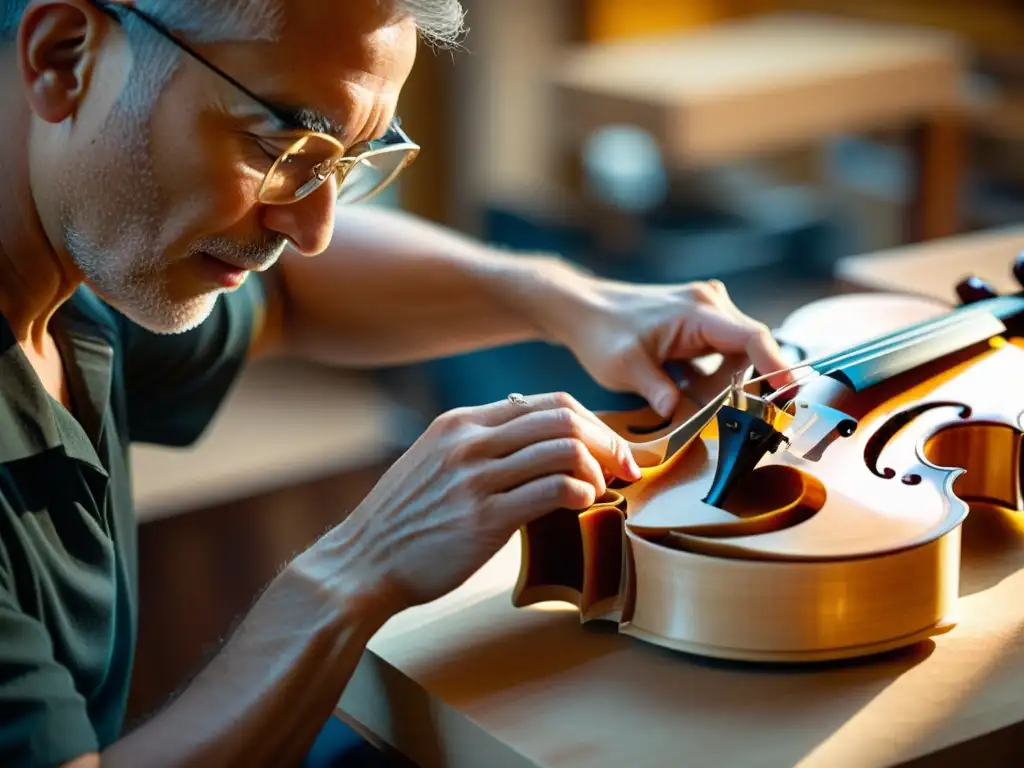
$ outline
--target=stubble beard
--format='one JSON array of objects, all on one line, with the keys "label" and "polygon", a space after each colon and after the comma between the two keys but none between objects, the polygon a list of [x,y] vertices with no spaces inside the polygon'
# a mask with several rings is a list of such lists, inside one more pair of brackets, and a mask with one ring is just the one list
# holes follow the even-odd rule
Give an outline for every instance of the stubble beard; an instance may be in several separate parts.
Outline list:
[{"label": "stubble beard", "polygon": [[162,226],[167,208],[152,164],[149,124],[158,95],[173,73],[174,59],[147,62],[145,73],[135,68],[121,97],[105,121],[92,147],[99,156],[113,159],[110,163],[96,164],[84,158],[67,169],[62,222],[65,248],[95,294],[135,323],[157,334],[181,334],[201,324],[212,313],[219,290],[186,299],[172,297],[167,281],[167,251]]}]

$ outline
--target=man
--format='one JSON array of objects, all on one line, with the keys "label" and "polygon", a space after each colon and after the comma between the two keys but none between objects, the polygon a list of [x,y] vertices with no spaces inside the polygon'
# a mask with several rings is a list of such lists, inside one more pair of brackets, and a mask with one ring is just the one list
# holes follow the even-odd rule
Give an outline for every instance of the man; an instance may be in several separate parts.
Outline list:
[{"label": "man", "polygon": [[568,395],[546,394],[457,410],[439,417],[348,518],[299,556],[269,585],[215,658],[169,706],[129,734],[122,730],[135,639],[136,555],[127,448],[132,440],[186,446],[202,434],[246,359],[287,353],[339,365],[380,365],[537,338],[566,346],[602,385],[641,394],[666,415],[678,397],[662,363],[714,350],[745,352],[762,372],[786,367],[764,326],[738,312],[720,284],[642,287],[594,279],[556,258],[528,259],[502,254],[399,214],[351,206],[391,180],[417,152],[394,119],[421,33],[445,41],[460,33],[461,10],[455,0],[71,0],[8,0],[0,5],[0,129],[0,375],[0,764],[15,766],[289,765],[301,760],[328,719],[367,641],[389,616],[452,590],[488,559],[522,523],[560,507],[584,508],[604,491],[606,478],[636,478],[637,469],[624,443]]}]

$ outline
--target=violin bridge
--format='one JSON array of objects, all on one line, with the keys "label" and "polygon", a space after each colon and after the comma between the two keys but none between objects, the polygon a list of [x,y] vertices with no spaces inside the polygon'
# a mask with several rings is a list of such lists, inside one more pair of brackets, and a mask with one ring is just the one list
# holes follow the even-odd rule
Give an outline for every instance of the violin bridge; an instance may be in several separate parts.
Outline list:
[{"label": "violin bridge", "polygon": [[840,411],[818,403],[810,403],[798,400],[795,405],[796,411],[792,424],[785,434],[788,445],[788,450],[810,461],[818,461],[828,447],[838,439],[851,436],[856,430],[858,424],[857,420]]},{"label": "violin bridge", "polygon": [[766,453],[774,453],[783,442],[788,442],[788,438],[773,427],[771,423],[752,411],[745,411],[730,405],[723,405],[718,412],[718,457],[715,475],[709,493],[702,499],[705,503],[720,508],[737,483],[754,470]]}]

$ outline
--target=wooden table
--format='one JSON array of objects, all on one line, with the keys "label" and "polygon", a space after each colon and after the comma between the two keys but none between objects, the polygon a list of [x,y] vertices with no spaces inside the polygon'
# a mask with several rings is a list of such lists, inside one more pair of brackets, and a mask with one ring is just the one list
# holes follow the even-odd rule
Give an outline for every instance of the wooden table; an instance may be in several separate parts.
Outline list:
[{"label": "wooden table", "polygon": [[962,278],[973,275],[987,281],[1000,293],[1021,291],[1022,287],[1013,277],[1011,269],[1014,260],[1024,249],[1024,226],[1001,229],[953,237],[927,244],[909,246],[841,259],[836,264],[835,275],[841,286],[848,290],[864,290],[913,292],[948,302],[957,302],[956,285]]},{"label": "wooden table", "polygon": [[595,130],[624,123],[645,130],[659,146],[665,162],[674,171],[700,169],[813,144],[840,133],[909,127],[917,172],[909,242],[957,234],[957,200],[963,149],[961,79],[965,70],[964,50],[955,36],[921,28],[873,23],[829,15],[781,13],[758,15],[690,31],[574,47],[550,71],[560,144],[570,158]]},{"label": "wooden table", "polygon": [[[374,637],[339,705],[338,714],[423,767],[550,768],[680,766],[793,766],[830,768],[905,765],[1024,765],[1024,520],[1001,510],[977,508],[965,524],[959,626],[917,649],[868,660],[804,668],[762,667],[714,662],[658,649],[616,634],[613,626],[580,626],[576,610],[553,603],[517,611],[509,601],[519,568],[518,536],[462,587],[441,600],[396,616]],[[1024,242],[1024,230],[950,241],[844,262],[843,275],[873,289],[915,289],[952,299],[948,289],[967,267],[997,281]],[[911,265],[925,267],[927,278],[908,277]]]}]

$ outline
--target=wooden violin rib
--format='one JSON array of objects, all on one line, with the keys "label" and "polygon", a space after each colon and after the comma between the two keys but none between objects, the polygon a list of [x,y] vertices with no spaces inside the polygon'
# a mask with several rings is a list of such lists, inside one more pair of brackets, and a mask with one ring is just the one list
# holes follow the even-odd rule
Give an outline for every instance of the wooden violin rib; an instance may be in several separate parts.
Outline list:
[{"label": "wooden violin rib", "polygon": [[[872,654],[931,637],[951,628],[959,582],[959,527],[948,536],[900,555],[841,561],[792,563],[783,561],[763,562],[673,550],[630,535],[635,577],[630,620],[619,624],[620,632],[666,648],[720,658],[751,661],[809,662]],[[930,578],[907,578],[915,574],[930,574]]]},{"label": "wooden violin rib", "polygon": [[[989,323],[979,306],[968,323],[952,323],[939,312],[938,328],[971,327],[966,336],[944,331],[937,347],[920,300],[908,299],[912,332],[899,337],[899,318],[893,320],[893,338],[930,340],[925,348],[898,344],[872,346],[843,345],[834,360],[850,360],[853,369],[832,371],[826,354],[817,378],[801,385],[798,396],[784,408],[757,406],[745,414],[736,410],[735,392],[725,381],[735,368],[696,378],[676,414],[666,422],[648,409],[600,415],[643,459],[641,480],[611,487],[603,499],[583,512],[562,510],[522,528],[523,561],[512,601],[519,607],[551,599],[575,604],[583,621],[614,621],[622,634],[681,652],[748,661],[806,662],[868,655],[915,643],[953,628],[959,589],[961,527],[974,503],[1024,511],[1024,343],[1005,329],[1019,327],[1024,300],[992,302],[999,315]],[[829,352],[826,342],[788,330],[803,349]],[[805,307],[798,320],[804,334],[816,325]],[[995,332],[990,339],[978,339],[979,327]],[[893,296],[879,297],[879,305],[893,306]],[[861,298],[867,317],[873,299]]]},{"label": "wooden violin rib", "polygon": [[629,587],[629,569],[623,532],[624,499],[611,490],[604,498],[583,513],[563,510],[527,524],[522,531],[522,565],[519,578],[513,592],[513,605],[521,607],[552,600],[570,603],[578,608],[583,622],[597,619],[620,620]]}]

